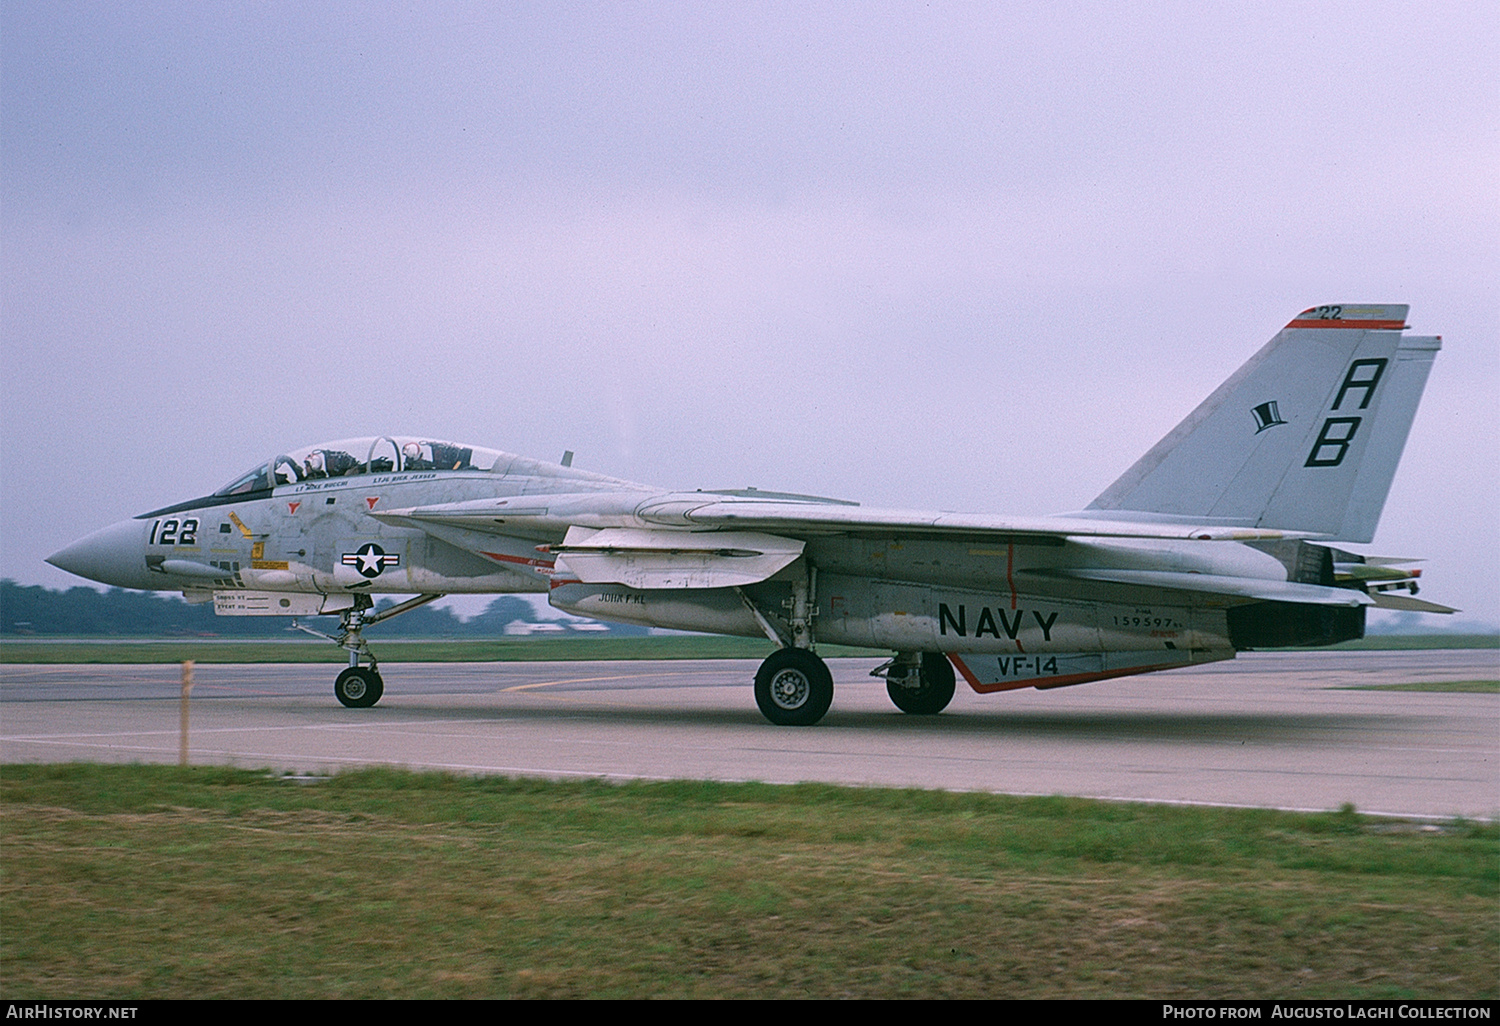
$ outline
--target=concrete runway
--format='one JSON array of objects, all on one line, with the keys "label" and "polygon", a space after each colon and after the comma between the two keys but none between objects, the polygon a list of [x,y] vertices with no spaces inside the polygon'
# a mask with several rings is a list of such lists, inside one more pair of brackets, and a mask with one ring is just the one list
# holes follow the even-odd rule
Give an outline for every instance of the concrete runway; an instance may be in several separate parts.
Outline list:
[{"label": "concrete runway", "polygon": [[[832,710],[817,728],[775,728],[760,718],[751,691],[754,661],[671,661],[383,665],[387,694],[375,709],[346,710],[331,695],[335,665],[197,665],[191,716],[191,760],[306,772],[369,764],[559,778],[809,781],[1302,809],[1331,809],[1352,801],[1360,810],[1413,817],[1500,816],[1500,695],[1346,690],[1357,685],[1500,678],[1500,650],[1432,650],[1410,652],[1251,653],[1227,663],[1043,692],[1028,690],[981,697],[962,685],[949,711],[937,718],[906,717],[889,704],[883,682],[866,676],[876,660],[831,660],[837,690]],[[169,666],[0,666],[0,761],[177,761],[179,667]]]}]

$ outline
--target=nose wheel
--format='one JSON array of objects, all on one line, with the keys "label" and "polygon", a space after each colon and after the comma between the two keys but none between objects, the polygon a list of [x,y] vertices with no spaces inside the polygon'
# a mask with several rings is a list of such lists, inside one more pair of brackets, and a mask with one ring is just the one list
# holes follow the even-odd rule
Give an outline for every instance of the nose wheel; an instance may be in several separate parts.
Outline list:
[{"label": "nose wheel", "polygon": [[439,594],[423,594],[378,613],[369,612],[373,603],[368,595],[355,595],[355,606],[341,613],[341,634],[333,636],[293,621],[292,628],[330,641],[349,652],[349,666],[336,677],[334,692],[339,702],[347,708],[367,708],[376,704],[383,695],[383,681],[378,671],[376,661],[362,635],[363,628],[380,622],[443,597]]},{"label": "nose wheel", "polygon": [[380,675],[373,667],[351,666],[342,671],[336,679],[334,691],[337,698],[342,705],[351,708],[367,708],[376,704],[383,695],[383,681]]}]

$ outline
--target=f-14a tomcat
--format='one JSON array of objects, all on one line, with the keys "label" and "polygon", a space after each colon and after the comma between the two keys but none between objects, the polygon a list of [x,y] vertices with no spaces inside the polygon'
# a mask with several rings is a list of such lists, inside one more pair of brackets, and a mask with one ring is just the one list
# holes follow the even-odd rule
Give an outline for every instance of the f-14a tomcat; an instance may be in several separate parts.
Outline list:
[{"label": "f-14a tomcat", "polygon": [[[1370,542],[1441,339],[1406,334],[1406,305],[1332,305],[1306,309],[1084,510],[1056,516],[1020,517],[868,508],[840,500],[750,489],[670,491],[508,453],[421,437],[358,438],[296,449],[259,464],[210,495],[171,505],[104,529],[54,554],[48,562],[80,576],[128,589],[177,590],[225,615],[340,616],[341,630],[324,636],[350,653],[334,691],[345,707],[370,707],[383,695],[383,681],[362,629],[446,594],[544,591],[555,608],[589,617],[692,631],[770,638],[778,647],[755,674],[754,693],[761,712],[776,725],[809,725],[821,720],[833,699],[832,677],[814,645],[828,642],[890,650],[894,656],[876,671],[897,707],[912,714],[940,713],[955,694],[956,671],[978,692],[1057,687],[1231,658],[1242,649],[1330,644],[1362,636],[1368,607],[1452,612],[1417,598],[1415,561],[1360,556],[1331,544]],[[376,593],[417,595],[376,613]]]}]

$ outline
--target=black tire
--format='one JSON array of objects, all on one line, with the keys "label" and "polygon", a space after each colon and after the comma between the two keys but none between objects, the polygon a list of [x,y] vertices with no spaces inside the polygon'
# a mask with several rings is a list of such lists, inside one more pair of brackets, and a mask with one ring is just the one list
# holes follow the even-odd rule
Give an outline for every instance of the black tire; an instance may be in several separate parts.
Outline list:
[{"label": "black tire", "polygon": [[383,695],[383,682],[381,676],[375,670],[363,667],[349,667],[340,673],[336,679],[334,692],[340,703],[349,708],[367,708],[375,705]]},{"label": "black tire", "polygon": [[956,681],[953,666],[942,653],[923,653],[921,660],[921,686],[915,689],[904,687],[888,681],[887,688],[889,697],[902,712],[915,715],[935,715],[943,711],[954,697]]},{"label": "black tire", "polygon": [[784,726],[809,726],[817,723],[824,716],[831,704],[833,693],[831,673],[822,659],[806,649],[784,648],[774,653],[763,662],[756,675],[755,682],[756,701],[764,716],[774,724]]}]

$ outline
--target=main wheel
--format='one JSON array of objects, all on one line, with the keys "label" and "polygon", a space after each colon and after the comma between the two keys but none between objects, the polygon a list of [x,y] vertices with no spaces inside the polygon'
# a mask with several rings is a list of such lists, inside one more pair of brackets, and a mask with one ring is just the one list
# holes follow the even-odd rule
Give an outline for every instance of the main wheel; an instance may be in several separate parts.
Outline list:
[{"label": "main wheel", "polygon": [[916,715],[934,715],[941,712],[951,701],[955,692],[955,675],[952,665],[943,654],[930,652],[922,654],[920,675],[921,685],[916,688],[910,688],[888,681],[887,686],[889,696],[896,706],[904,712]]},{"label": "main wheel", "polygon": [[343,670],[336,679],[334,691],[337,698],[344,706],[352,708],[366,708],[375,705],[383,695],[383,682],[381,676],[373,669],[355,666]]},{"label": "main wheel", "polygon": [[755,693],[758,706],[767,719],[776,725],[803,726],[816,724],[828,710],[833,696],[833,685],[830,671],[822,659],[806,649],[784,648],[774,653],[763,662],[755,677]]}]

